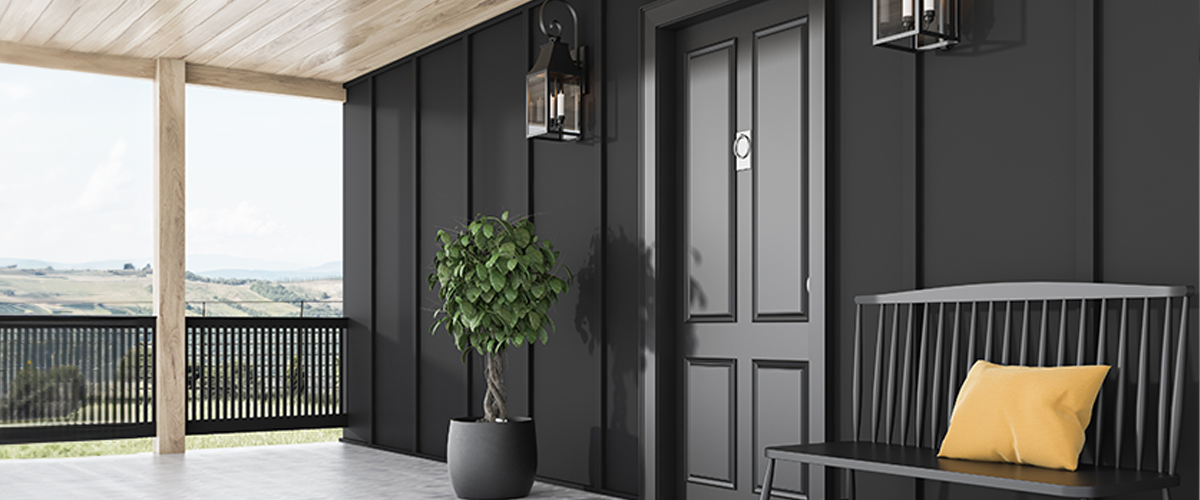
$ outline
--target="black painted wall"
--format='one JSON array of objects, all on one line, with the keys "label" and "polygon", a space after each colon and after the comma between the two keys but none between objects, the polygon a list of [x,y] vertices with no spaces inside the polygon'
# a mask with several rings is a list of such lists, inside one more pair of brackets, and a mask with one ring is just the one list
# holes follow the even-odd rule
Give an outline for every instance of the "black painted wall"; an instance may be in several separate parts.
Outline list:
[{"label": "black painted wall", "polygon": [[[830,0],[829,136],[831,309],[828,349],[831,436],[847,436],[849,368],[847,364],[854,295],[929,286],[999,280],[1076,280],[1197,284],[1200,279],[1200,191],[1197,3],[1192,0],[1159,1],[1151,9],[1138,0],[1070,1],[964,0],[972,39],[949,52],[916,56],[870,46],[870,0]],[[588,139],[576,145],[524,140],[522,78],[543,38],[535,26],[536,4],[521,8],[349,84],[345,116],[346,311],[353,321],[347,366],[351,420],[346,439],[424,456],[443,457],[448,418],[480,412],[483,384],[478,362],[463,366],[448,336],[427,333],[435,296],[424,285],[437,228],[453,225],[478,212],[534,213],[540,234],[554,240],[578,281],[553,312],[558,329],[547,345],[510,351],[508,378],[511,408],[538,421],[542,478],[628,496],[637,493],[638,254],[637,227],[638,10],[643,0],[574,0],[582,20],[581,39],[593,52]],[[1016,498],[1008,494],[876,477],[860,483],[860,498]],[[1181,471],[1185,481],[1174,498],[1199,498],[1198,434],[1197,346],[1193,341]]]},{"label": "black painted wall", "polygon": [[[433,458],[443,458],[449,418],[481,414],[485,384],[477,355],[464,365],[449,336],[428,334],[437,297],[424,283],[434,251],[436,229],[455,226],[476,213],[533,215],[540,236],[551,239],[576,277],[576,284],[551,311],[557,327],[548,344],[509,350],[506,375],[510,413],[534,415],[538,426],[540,475],[544,479],[625,496],[636,496],[638,471],[637,415],[638,323],[637,286],[636,122],[637,112],[636,38],[620,35],[636,31],[638,0],[573,2],[581,17],[580,39],[592,57],[587,138],[579,143],[530,142],[524,138],[524,76],[545,39],[536,25],[536,3],[509,13],[349,84],[346,111],[346,288],[354,301],[348,378],[356,399],[346,439]],[[569,20],[569,14],[554,4],[547,7],[547,19]]]},{"label": "black painted wall", "polygon": [[[1154,21],[1136,13],[1147,5],[1135,0],[1072,1],[962,0],[974,16],[965,20],[973,38],[949,52],[916,56],[870,46],[870,0],[833,1],[834,32],[831,83],[831,160],[832,202],[833,317],[842,333],[853,327],[853,296],[866,293],[973,282],[1011,280],[1073,280],[1196,285],[1200,279],[1198,117],[1197,3],[1190,0],[1155,2]],[[911,480],[862,475],[860,498],[995,499],[1035,498],[975,488],[935,484],[917,485]],[[1183,483],[1172,498],[1199,498],[1197,390],[1197,346],[1190,345],[1186,421],[1180,467]],[[852,367],[840,362],[852,349],[850,334],[830,337],[831,375],[847,389]],[[841,423],[850,412],[848,391],[831,390],[831,435],[850,437],[850,429]],[[1153,33],[1153,46],[1138,42],[1138,33]]]}]

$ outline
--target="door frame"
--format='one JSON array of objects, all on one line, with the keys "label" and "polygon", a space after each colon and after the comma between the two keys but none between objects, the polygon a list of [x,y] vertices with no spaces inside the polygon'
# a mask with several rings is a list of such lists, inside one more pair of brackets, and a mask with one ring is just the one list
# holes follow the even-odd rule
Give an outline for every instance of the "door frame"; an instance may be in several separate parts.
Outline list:
[{"label": "door frame", "polygon": [[[676,389],[681,388],[674,365],[676,355],[674,323],[678,314],[675,265],[662,258],[676,255],[674,172],[676,149],[674,145],[675,123],[673,58],[657,56],[674,52],[672,31],[758,2],[760,0],[664,0],[641,7],[639,15],[639,237],[641,242],[639,284],[641,369],[639,373],[639,499],[662,500],[677,498],[682,456],[676,437]],[[813,442],[825,441],[827,406],[826,349],[829,287],[827,277],[827,145],[826,90],[829,77],[827,67],[827,0],[809,0],[809,55],[808,59],[809,229],[812,240],[825,243],[809,247],[810,301],[809,327],[824,334],[811,337],[810,384],[812,413],[808,435]],[[825,498],[825,486],[832,485],[827,481],[813,481],[809,498]],[[826,476],[823,470],[813,468],[810,478]]]}]

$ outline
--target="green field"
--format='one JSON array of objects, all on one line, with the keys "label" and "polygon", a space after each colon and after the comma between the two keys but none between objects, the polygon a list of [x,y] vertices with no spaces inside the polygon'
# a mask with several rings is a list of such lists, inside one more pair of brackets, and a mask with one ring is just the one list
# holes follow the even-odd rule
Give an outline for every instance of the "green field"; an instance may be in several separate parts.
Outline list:
[{"label": "green field", "polygon": [[[53,458],[58,458],[146,453],[152,451],[152,438],[147,438],[131,439],[11,445],[0,446],[0,459]],[[187,436],[186,443],[187,450],[240,447],[286,444],[298,444],[337,441],[342,435],[342,428],[286,431],[220,434]]]},{"label": "green field", "polygon": [[[152,315],[152,273],[141,270],[68,270],[0,268],[0,315],[32,314],[103,315]],[[283,281],[210,279],[189,274],[185,289],[189,316],[298,316],[300,311],[299,301],[305,301],[304,316],[342,316],[342,279]]]}]

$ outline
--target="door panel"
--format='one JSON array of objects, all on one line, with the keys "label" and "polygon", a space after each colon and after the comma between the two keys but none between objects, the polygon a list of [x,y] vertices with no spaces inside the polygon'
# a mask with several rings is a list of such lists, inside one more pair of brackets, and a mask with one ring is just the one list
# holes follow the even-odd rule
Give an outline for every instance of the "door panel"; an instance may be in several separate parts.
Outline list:
[{"label": "door panel", "polygon": [[687,98],[685,127],[686,139],[687,215],[686,246],[690,251],[687,261],[689,284],[684,293],[690,320],[734,321],[735,295],[734,287],[735,240],[734,181],[732,157],[727,152],[726,142],[733,132],[736,92],[736,45],[730,40],[687,53],[684,74]]},{"label": "door panel", "polygon": [[[766,446],[777,444],[807,442],[808,414],[808,363],[793,361],[755,361],[753,369],[753,471],[754,489],[759,492],[766,468],[766,461],[763,453]],[[776,468],[772,494],[784,498],[799,498],[804,479],[801,474],[802,470],[798,463],[778,462]]]},{"label": "door panel", "polygon": [[801,320],[806,313],[806,210],[806,184],[803,179],[806,168],[804,117],[806,113],[802,106],[805,86],[803,77],[806,25],[802,19],[755,33],[754,41],[754,131],[758,146],[753,152],[756,160],[753,172],[755,187],[755,320]]},{"label": "door panel", "polygon": [[[678,30],[675,35],[678,170],[681,176],[676,181],[680,245],[675,260],[679,272],[676,364],[681,385],[679,409],[682,489],[689,500],[753,499],[765,468],[761,454],[765,445],[806,442],[810,423],[810,340],[817,333],[809,330],[806,285],[809,263],[807,155],[805,56],[807,50],[806,1],[768,0]],[[782,498],[802,498],[811,482],[798,465],[780,466],[775,483]],[[736,133],[748,130],[752,139],[749,170],[740,170],[732,149]]]},{"label": "door panel", "polygon": [[736,475],[737,426],[736,415],[736,359],[688,359],[685,383],[688,405],[687,435],[693,440],[688,443],[688,481],[734,490]]}]

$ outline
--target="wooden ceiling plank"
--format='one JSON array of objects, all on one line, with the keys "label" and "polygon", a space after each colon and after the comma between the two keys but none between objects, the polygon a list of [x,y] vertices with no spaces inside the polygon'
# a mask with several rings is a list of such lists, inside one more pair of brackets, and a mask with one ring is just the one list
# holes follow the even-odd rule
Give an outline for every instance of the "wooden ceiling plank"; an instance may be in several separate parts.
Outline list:
[{"label": "wooden ceiling plank", "polygon": [[5,19],[6,14],[13,0],[0,0],[0,26],[4,26],[6,22]]},{"label": "wooden ceiling plank", "polygon": [[113,13],[80,39],[71,43],[68,47],[63,47],[70,50],[82,52],[99,52],[127,31],[147,14],[149,10],[157,4],[159,0],[126,0]]},{"label": "wooden ceiling plank", "polygon": [[59,32],[66,23],[79,12],[86,0],[54,0],[42,13],[35,24],[25,34],[19,41],[21,44],[41,46],[52,37]]},{"label": "wooden ceiling plank", "polygon": [[415,4],[423,5],[440,0],[411,0],[403,2],[377,2],[329,27],[275,56],[264,60],[253,69],[260,72],[287,74],[298,77],[298,73],[286,71],[289,67],[300,65],[299,61],[316,58],[324,62],[321,58],[341,52],[364,42],[380,29],[396,30],[404,28],[396,26],[393,20],[397,12],[403,12],[411,8]]},{"label": "wooden ceiling plank", "polygon": [[332,29],[344,30],[348,19],[372,7],[376,8],[386,2],[375,0],[351,0],[349,1],[339,1],[334,5],[320,12],[314,17],[277,37],[245,57],[226,66],[256,71],[260,71],[259,66],[273,60],[283,57],[285,53],[294,47],[303,43]]},{"label": "wooden ceiling plank", "polygon": [[83,53],[54,48],[38,47],[9,42],[0,41],[0,63],[13,64],[54,69],[79,71],[127,77],[154,78],[156,65],[156,61],[118,56]]},{"label": "wooden ceiling plank", "polygon": [[392,38],[391,33],[402,37],[407,31],[400,21],[411,16],[412,12],[425,10],[437,4],[440,0],[412,0],[405,2],[397,2],[388,9],[370,17],[361,24],[354,27],[350,34],[333,43],[322,43],[324,37],[315,37],[306,42],[303,47],[298,47],[294,57],[285,58],[292,63],[283,68],[273,71],[297,76],[341,57],[357,48],[380,38]]},{"label": "wooden ceiling plank", "polygon": [[115,1],[89,2],[67,21],[57,33],[41,45],[48,47],[67,49],[77,43],[106,21],[110,19],[112,15],[130,1]]},{"label": "wooden ceiling plank", "polygon": [[197,0],[145,38],[137,41],[126,48],[121,52],[125,55],[148,58],[169,58],[166,54],[166,49],[171,46],[178,40],[185,38],[199,26],[205,23],[220,11],[235,2],[232,0]]},{"label": "wooden ceiling plank", "polygon": [[423,8],[410,13],[405,18],[394,20],[393,26],[403,26],[402,30],[381,30],[378,36],[336,58],[332,58],[319,66],[311,68],[302,68],[294,73],[305,77],[343,81],[348,81],[456,34],[466,29],[505,13],[523,4],[525,0],[470,0],[473,4],[465,2],[457,9],[448,10],[439,5]]},{"label": "wooden ceiling plank", "polygon": [[211,56],[207,54],[198,55],[194,62],[208,65],[222,67],[229,67],[252,54],[271,42],[309,22],[332,5],[333,0],[304,0],[282,15],[272,20],[232,46]]},{"label": "wooden ceiling plank", "polygon": [[256,10],[240,19],[221,32],[204,41],[187,55],[187,60],[194,63],[203,64],[228,50],[233,46],[245,40],[271,22],[289,13],[301,5],[288,2],[268,1],[259,6]]},{"label": "wooden ceiling plank", "polygon": [[138,45],[157,32],[165,25],[193,4],[197,0],[183,0],[179,1],[167,0],[157,0],[150,8],[123,32],[117,37],[99,49],[88,51],[95,52],[122,55],[129,49]]},{"label": "wooden ceiling plank", "polygon": [[345,91],[341,83],[268,74],[223,68],[218,68],[188,64],[186,75],[187,83],[235,89],[341,101],[345,102]]},{"label": "wooden ceiling plank", "polygon": [[52,0],[21,0],[10,6],[0,27],[0,41],[18,41],[32,28],[41,14],[50,4]]}]

